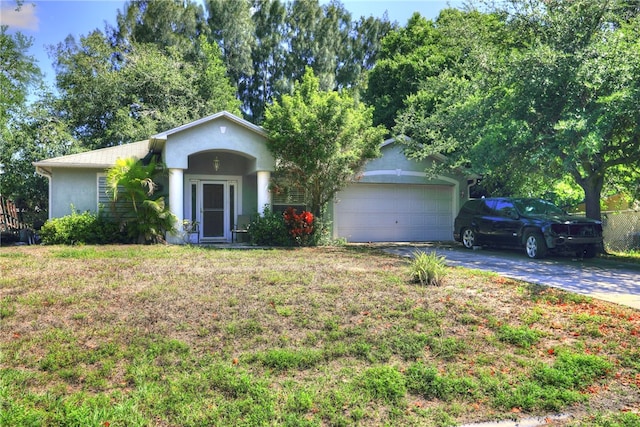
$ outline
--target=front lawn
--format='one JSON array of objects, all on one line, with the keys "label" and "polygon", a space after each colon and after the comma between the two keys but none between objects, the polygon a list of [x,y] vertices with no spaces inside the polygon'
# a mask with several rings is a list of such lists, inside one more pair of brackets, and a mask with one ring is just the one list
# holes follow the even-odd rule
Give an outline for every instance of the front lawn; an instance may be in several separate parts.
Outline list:
[{"label": "front lawn", "polygon": [[299,426],[350,425],[439,426],[564,412],[575,416],[552,425],[640,425],[640,311],[464,268],[448,268],[445,283],[439,287],[425,287],[411,282],[406,260],[363,247],[311,248],[288,250],[232,250],[169,246],[0,247],[0,426],[179,426],[270,425]]}]

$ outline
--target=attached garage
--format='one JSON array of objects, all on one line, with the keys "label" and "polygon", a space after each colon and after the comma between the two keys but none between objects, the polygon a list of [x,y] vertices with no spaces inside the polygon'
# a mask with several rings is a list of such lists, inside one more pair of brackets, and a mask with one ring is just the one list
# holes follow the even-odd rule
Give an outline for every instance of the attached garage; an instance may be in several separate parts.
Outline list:
[{"label": "attached garage", "polygon": [[454,201],[457,194],[455,185],[407,184],[379,183],[381,184],[355,183],[338,193],[334,203],[334,235],[345,239],[349,242],[418,241],[439,241],[452,239],[454,212]]}]

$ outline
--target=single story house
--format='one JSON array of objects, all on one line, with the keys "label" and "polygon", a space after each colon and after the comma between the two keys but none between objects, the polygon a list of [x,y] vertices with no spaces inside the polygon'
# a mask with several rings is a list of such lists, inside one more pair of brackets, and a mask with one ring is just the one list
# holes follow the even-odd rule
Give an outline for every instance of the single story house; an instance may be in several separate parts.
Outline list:
[{"label": "single story house", "polygon": [[[270,180],[275,168],[275,159],[266,147],[267,135],[264,129],[232,114],[224,111],[152,136],[148,140],[44,160],[34,163],[37,173],[49,179],[49,218],[62,217],[76,211],[96,211],[110,202],[105,191],[106,170],[115,164],[116,159],[134,156],[140,159],[150,155],[159,155],[170,173],[161,191],[166,194],[170,210],[180,221],[191,220],[200,223],[198,240],[203,243],[230,242],[233,236],[231,232],[239,216],[261,214],[266,206],[298,205],[301,201],[270,194]],[[329,209],[334,238],[344,238],[349,242],[422,241],[452,240],[453,220],[462,202],[468,198],[469,186],[473,181],[464,176],[441,176],[428,180],[424,172],[430,163],[443,160],[435,157],[425,162],[416,162],[405,157],[400,146],[392,139],[383,143],[381,157],[369,162],[354,182],[338,193]],[[167,236],[170,243],[184,243],[182,236]]]}]

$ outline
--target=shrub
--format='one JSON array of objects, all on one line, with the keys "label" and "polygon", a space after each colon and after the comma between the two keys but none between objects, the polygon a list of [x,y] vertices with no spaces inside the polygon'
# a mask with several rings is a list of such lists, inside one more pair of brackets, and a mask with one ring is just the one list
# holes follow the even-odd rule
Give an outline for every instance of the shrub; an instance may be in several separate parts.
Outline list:
[{"label": "shrub", "polygon": [[316,220],[311,212],[305,211],[298,214],[294,208],[289,207],[282,213],[274,212],[268,208],[249,225],[249,236],[251,243],[259,245],[274,246],[312,246],[317,244],[316,231]]},{"label": "shrub", "polygon": [[289,207],[284,212],[283,217],[288,233],[295,243],[300,246],[308,246],[313,242],[314,224],[314,217],[312,213],[307,211],[304,211],[297,215],[295,208]]},{"label": "shrub", "polygon": [[251,243],[258,245],[277,246],[290,246],[293,244],[292,240],[289,236],[283,218],[282,214],[276,213],[266,208],[263,215],[257,217],[249,226],[249,236]]},{"label": "shrub", "polygon": [[413,281],[421,284],[422,285],[430,285],[437,286],[442,284],[447,271],[446,268],[445,259],[443,256],[439,256],[434,252],[427,253],[420,251],[415,251],[410,266],[410,271]]},{"label": "shrub", "polygon": [[73,208],[71,214],[60,218],[54,218],[47,221],[42,227],[40,231],[40,236],[44,244],[101,244],[122,242],[124,239],[116,224],[104,217],[91,212],[77,213]]}]

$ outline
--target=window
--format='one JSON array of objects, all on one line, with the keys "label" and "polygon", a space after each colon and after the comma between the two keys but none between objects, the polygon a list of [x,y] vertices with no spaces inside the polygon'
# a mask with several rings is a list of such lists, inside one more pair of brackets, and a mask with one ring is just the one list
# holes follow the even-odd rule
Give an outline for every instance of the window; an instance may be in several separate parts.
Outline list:
[{"label": "window", "polygon": [[503,217],[512,217],[516,214],[516,210],[514,206],[512,201],[508,200],[497,200],[494,208],[497,215]]}]

